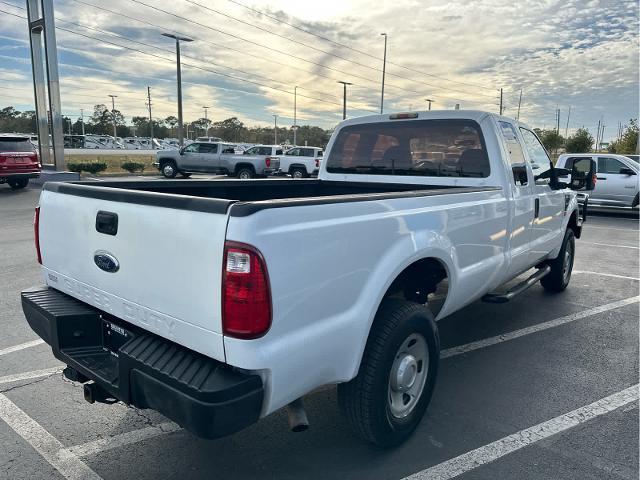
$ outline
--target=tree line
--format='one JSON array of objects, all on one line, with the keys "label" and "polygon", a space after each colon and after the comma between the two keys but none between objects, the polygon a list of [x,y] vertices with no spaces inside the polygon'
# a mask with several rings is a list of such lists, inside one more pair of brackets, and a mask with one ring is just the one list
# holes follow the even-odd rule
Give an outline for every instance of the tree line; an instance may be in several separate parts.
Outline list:
[{"label": "tree line", "polygon": [[[221,121],[214,122],[207,118],[200,118],[184,124],[190,130],[190,138],[207,135],[221,138],[227,141],[238,143],[270,144],[274,142],[274,127],[247,126],[235,116]],[[103,104],[94,105],[93,113],[84,122],[84,133],[89,134],[113,135],[113,119],[115,115],[116,130],[118,137],[150,136],[150,125],[149,118],[144,116],[135,116],[131,118],[131,125],[127,125],[123,114],[116,109],[113,113]],[[572,135],[565,138],[556,130],[543,130],[535,128],[534,130],[547,150],[551,152],[556,152],[563,147],[567,153],[586,153],[593,151],[595,140],[587,129],[581,127]],[[18,111],[11,105],[0,110],[0,132],[12,132],[31,133],[37,131],[35,111]],[[624,126],[622,135],[608,145],[608,151],[612,153],[629,154],[636,153],[638,146],[638,119],[632,119]],[[304,125],[297,128],[296,143],[325,147],[330,137],[331,131],[316,126]],[[163,119],[154,118],[151,124],[154,136],[159,138],[176,137],[178,120],[175,116],[168,116]],[[83,134],[83,123],[79,118],[73,123],[69,117],[63,116],[64,133]],[[278,127],[277,132],[278,141],[293,143],[293,130],[289,127]]]},{"label": "tree line", "polygon": [[[85,134],[113,135],[113,120],[115,115],[116,131],[118,137],[130,137],[134,136],[149,137],[152,125],[154,138],[170,138],[177,137],[178,120],[174,115],[163,118],[153,118],[151,125],[147,116],[135,116],[131,118],[131,124],[127,125],[124,115],[117,109],[112,112],[103,104],[94,105],[93,113],[85,118],[84,122],[79,118],[74,122],[68,116],[63,116],[64,133],[79,135],[83,134],[83,123]],[[227,141],[238,143],[247,143],[270,144],[274,142],[274,127],[248,126],[235,116],[215,123],[211,119],[201,118],[185,123],[185,137],[188,129],[190,138],[205,136],[219,137]],[[35,133],[37,129],[35,111],[19,111],[11,106],[0,109],[0,132]],[[297,128],[296,143],[325,147],[333,131],[310,125],[302,125]],[[277,136],[279,144],[286,141],[293,144],[293,130],[289,127],[278,127]]]}]

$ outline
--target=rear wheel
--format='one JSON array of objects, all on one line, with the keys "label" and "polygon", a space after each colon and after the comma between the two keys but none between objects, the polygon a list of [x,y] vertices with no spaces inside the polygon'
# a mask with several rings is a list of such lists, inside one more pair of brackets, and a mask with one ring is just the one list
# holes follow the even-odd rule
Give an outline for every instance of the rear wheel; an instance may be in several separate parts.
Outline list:
[{"label": "rear wheel", "polygon": [[167,178],[175,178],[178,172],[175,164],[172,160],[168,162],[164,162],[161,167],[161,171],[164,177]]},{"label": "rear wheel", "polygon": [[301,179],[306,177],[307,175],[306,171],[301,168],[295,168],[291,170],[291,174],[292,178],[297,179]]},{"label": "rear wheel", "polygon": [[250,179],[254,177],[254,173],[252,169],[248,167],[240,167],[236,173],[237,178],[242,179]]},{"label": "rear wheel", "polygon": [[13,179],[9,178],[7,182],[11,188],[15,190],[24,188],[28,185],[29,181],[29,179],[27,178],[23,178]]},{"label": "rear wheel", "polygon": [[566,289],[570,281],[573,267],[575,252],[575,238],[573,230],[569,228],[566,231],[560,253],[557,258],[548,262],[551,269],[550,273],[541,279],[541,283],[544,289],[551,292],[560,292]]},{"label": "rear wheel", "polygon": [[383,447],[390,447],[400,444],[412,434],[424,415],[434,389],[439,359],[439,340],[434,319],[427,307],[411,302],[395,299],[388,299],[383,301],[377,314],[369,336],[358,374],[353,380],[338,386],[338,397],[341,408],[355,433],[366,440]]}]

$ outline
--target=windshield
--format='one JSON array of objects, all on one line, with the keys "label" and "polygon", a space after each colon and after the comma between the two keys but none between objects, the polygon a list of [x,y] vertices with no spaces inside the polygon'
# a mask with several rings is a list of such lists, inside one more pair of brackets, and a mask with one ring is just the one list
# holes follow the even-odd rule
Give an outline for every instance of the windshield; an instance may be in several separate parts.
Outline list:
[{"label": "windshield", "polygon": [[327,159],[327,171],[331,173],[344,173],[390,175],[440,176],[455,177],[488,177],[490,172],[490,167],[479,125],[473,120],[415,120],[353,125],[341,129]]},{"label": "windshield", "polygon": [[28,138],[0,138],[0,152],[33,152],[34,150],[33,146]]}]

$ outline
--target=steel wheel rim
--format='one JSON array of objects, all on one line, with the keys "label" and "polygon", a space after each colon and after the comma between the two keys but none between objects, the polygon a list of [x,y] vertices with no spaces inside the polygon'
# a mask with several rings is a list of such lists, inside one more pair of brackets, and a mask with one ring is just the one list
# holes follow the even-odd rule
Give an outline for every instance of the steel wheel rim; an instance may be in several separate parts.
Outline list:
[{"label": "steel wheel rim", "polygon": [[567,243],[565,250],[563,262],[563,279],[564,283],[568,283],[571,275],[572,265],[572,259],[573,253],[571,243]]},{"label": "steel wheel rim", "polygon": [[163,173],[165,176],[169,176],[173,175],[174,171],[173,167],[170,165],[165,165],[163,168]]},{"label": "steel wheel rim", "polygon": [[293,172],[293,178],[298,178],[298,179],[302,178],[302,172],[301,172],[298,170],[297,170]]},{"label": "steel wheel rim", "polygon": [[389,377],[388,392],[388,407],[392,416],[399,419],[407,417],[413,411],[420,400],[426,383],[429,367],[429,359],[427,342],[421,334],[413,333],[404,340],[396,353]]},{"label": "steel wheel rim", "polygon": [[249,179],[250,177],[249,173],[245,171],[241,171],[243,172],[240,172],[239,177],[241,179]]}]

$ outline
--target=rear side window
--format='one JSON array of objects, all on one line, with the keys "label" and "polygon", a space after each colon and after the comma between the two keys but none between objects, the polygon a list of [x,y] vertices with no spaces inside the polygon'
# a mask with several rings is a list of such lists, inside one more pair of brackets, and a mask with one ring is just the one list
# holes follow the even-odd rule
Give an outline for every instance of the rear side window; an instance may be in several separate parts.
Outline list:
[{"label": "rear side window", "polygon": [[621,169],[628,168],[625,164],[618,160],[614,158],[608,157],[598,157],[598,173],[619,174]]},{"label": "rear side window", "polygon": [[6,139],[0,138],[0,152],[33,152],[34,148],[29,139],[11,139],[13,138]]},{"label": "rear side window", "polygon": [[278,155],[283,155],[283,150],[281,149],[277,149],[275,154]]},{"label": "rear side window", "polygon": [[322,157],[323,155],[323,151],[321,150],[319,150],[316,155],[318,157]]},{"label": "rear side window", "polygon": [[489,161],[479,125],[473,120],[413,120],[353,125],[341,129],[327,158],[327,171],[331,173],[342,173],[394,175],[464,177],[487,177],[490,173]]}]

